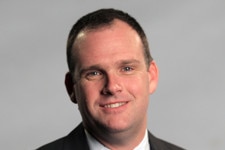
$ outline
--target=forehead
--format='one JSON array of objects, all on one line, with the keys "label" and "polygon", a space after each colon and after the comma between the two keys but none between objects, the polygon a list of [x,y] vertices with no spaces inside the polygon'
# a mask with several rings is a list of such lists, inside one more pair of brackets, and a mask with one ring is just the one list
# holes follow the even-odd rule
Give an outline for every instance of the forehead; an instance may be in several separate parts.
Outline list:
[{"label": "forehead", "polygon": [[[113,23],[108,26],[106,26],[96,29],[86,29],[79,33],[73,45],[73,53],[75,57],[77,63],[80,62],[79,65],[84,64],[88,62],[98,61],[104,59],[109,59],[110,61],[114,61],[117,58],[126,56],[127,57],[135,57],[133,56],[141,53],[142,57],[143,55],[143,46],[140,38],[137,32],[125,22],[119,20],[115,20]],[[127,54],[123,56],[119,56],[123,54]],[[115,58],[114,60],[111,60],[111,58]],[[130,58],[128,59],[132,59],[134,58]]]}]

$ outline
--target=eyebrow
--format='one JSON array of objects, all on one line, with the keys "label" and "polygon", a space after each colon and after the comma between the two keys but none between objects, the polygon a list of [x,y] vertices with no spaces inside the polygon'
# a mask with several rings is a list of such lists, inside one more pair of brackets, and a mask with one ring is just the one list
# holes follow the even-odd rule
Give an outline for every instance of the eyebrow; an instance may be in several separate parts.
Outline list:
[{"label": "eyebrow", "polygon": [[126,60],[121,60],[115,63],[119,65],[133,64],[140,64],[141,62],[139,60],[135,59],[128,59]]}]

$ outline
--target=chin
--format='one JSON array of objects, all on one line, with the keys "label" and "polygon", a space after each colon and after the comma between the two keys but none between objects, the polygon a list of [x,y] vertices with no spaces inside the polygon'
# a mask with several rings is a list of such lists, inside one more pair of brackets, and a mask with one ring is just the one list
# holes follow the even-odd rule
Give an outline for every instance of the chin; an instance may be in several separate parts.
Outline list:
[{"label": "chin", "polygon": [[130,128],[128,124],[127,123],[123,124],[120,124],[116,122],[112,123],[114,124],[109,124],[105,125],[105,129],[110,132],[113,133],[117,133],[125,131],[129,129]]}]

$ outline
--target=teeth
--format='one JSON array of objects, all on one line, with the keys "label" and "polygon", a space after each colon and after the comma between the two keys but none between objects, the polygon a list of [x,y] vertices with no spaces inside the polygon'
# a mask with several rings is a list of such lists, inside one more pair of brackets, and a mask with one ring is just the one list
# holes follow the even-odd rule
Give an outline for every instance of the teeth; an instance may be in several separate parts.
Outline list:
[{"label": "teeth", "polygon": [[104,107],[109,108],[115,108],[125,104],[125,102],[121,102],[119,103],[109,104],[104,106]]}]

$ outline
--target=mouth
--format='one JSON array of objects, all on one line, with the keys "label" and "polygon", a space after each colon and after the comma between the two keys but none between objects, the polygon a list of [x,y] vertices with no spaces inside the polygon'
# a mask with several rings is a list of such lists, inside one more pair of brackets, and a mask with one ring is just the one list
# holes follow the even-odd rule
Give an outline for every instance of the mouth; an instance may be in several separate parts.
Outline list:
[{"label": "mouth", "polygon": [[117,108],[122,106],[126,104],[128,102],[120,102],[116,103],[109,104],[103,105],[101,105],[101,107],[108,108]]},{"label": "mouth", "polygon": [[103,107],[108,108],[116,108],[126,104],[126,102],[118,102],[120,103],[108,104],[103,106]]}]

